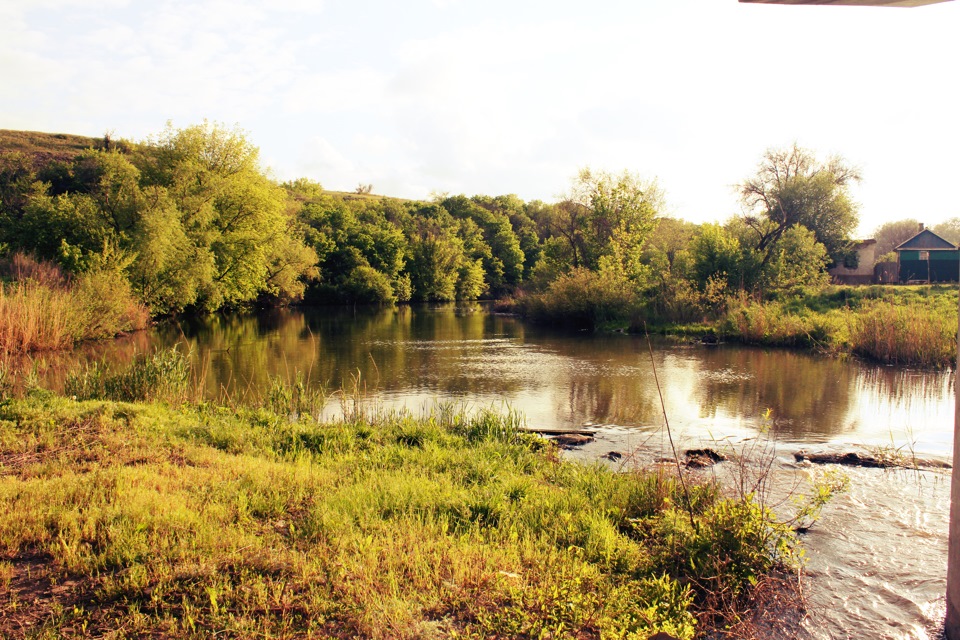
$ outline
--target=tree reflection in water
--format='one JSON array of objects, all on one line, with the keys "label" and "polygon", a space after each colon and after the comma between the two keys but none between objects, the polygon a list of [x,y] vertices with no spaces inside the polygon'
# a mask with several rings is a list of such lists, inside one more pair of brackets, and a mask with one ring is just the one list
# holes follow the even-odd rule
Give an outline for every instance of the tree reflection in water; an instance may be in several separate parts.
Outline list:
[{"label": "tree reflection in water", "polygon": [[[649,431],[658,430],[663,422],[645,339],[641,336],[572,334],[526,325],[516,318],[493,314],[484,305],[426,305],[391,308],[324,308],[274,311],[245,315],[222,315],[161,326],[151,332],[63,355],[62,365],[48,366],[54,386],[62,384],[63,372],[91,359],[104,358],[121,365],[138,353],[175,344],[192,356],[196,383],[209,398],[257,399],[272,375],[292,379],[298,370],[312,383],[331,389],[352,386],[354,379],[385,406],[404,405],[415,411],[436,401],[456,400],[483,406],[503,400],[527,415],[529,424],[544,427],[578,426],[586,422],[613,424]],[[654,340],[654,350],[671,424],[690,435],[754,434],[760,414],[772,408],[779,437],[797,442],[918,440],[937,448],[949,442],[953,373],[911,371],[795,351],[724,345],[709,347]]]}]

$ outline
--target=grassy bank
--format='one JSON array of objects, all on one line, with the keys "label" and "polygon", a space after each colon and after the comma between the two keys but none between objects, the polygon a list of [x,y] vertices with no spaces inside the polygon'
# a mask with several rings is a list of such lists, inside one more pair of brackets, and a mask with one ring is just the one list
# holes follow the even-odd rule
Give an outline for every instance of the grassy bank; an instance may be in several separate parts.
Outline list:
[{"label": "grassy bank", "polygon": [[[73,399],[35,390],[0,403],[0,630],[2,637],[222,637],[515,638],[645,638],[661,630],[685,640],[738,622],[771,576],[795,566],[793,532],[752,499],[728,499],[710,482],[682,488],[668,472],[616,473],[561,461],[556,451],[535,436],[519,433],[517,415],[482,412],[471,417],[447,406],[426,417],[361,415],[347,422],[322,425],[305,413],[295,417],[274,409]],[[176,398],[183,392],[178,369],[154,374]],[[89,381],[89,374],[73,384],[111,396],[110,384]]]},{"label": "grassy bank", "polygon": [[[947,286],[833,286],[817,290],[803,290],[766,299],[742,295],[716,298],[710,304],[686,289],[684,301],[668,304],[662,299],[646,300],[613,287],[591,272],[563,278],[545,292],[508,301],[499,306],[500,310],[517,312],[534,322],[596,330],[628,328],[633,332],[654,332],[697,337],[705,336],[750,344],[807,348],[831,354],[852,354],[884,363],[935,368],[949,367],[955,364],[957,327],[957,289]],[[669,309],[679,309],[672,318]]]},{"label": "grassy bank", "polygon": [[935,368],[948,367],[956,363],[957,289],[940,286],[894,287],[838,287],[784,297],[771,301],[759,301],[747,298],[728,299],[726,311],[714,325],[719,336],[751,344],[807,347],[831,353],[852,353],[868,359],[885,363]]},{"label": "grassy bank", "polygon": [[70,347],[81,341],[109,338],[125,332],[143,329],[149,323],[149,315],[146,309],[135,301],[127,283],[120,275],[109,272],[92,272],[71,280],[67,278],[53,265],[37,262],[21,254],[17,254],[0,264],[0,354],[62,349]]}]

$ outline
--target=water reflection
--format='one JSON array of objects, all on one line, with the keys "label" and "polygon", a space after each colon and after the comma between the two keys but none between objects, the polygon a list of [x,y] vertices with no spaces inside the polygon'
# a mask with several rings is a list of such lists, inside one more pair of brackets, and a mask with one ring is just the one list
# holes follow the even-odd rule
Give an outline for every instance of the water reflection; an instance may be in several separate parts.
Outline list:
[{"label": "water reflection", "polygon": [[913,371],[789,351],[724,345],[709,347],[654,341],[652,359],[645,339],[637,336],[572,334],[527,326],[515,318],[492,314],[486,307],[449,305],[371,309],[325,308],[310,310],[278,310],[263,314],[220,316],[165,325],[152,332],[71,354],[53,368],[52,384],[62,383],[63,372],[92,357],[127,363],[135,353],[177,344],[192,356],[198,384],[208,396],[255,397],[274,374],[289,378],[301,370],[311,383],[329,388],[351,387],[356,381],[385,406],[403,405],[415,410],[438,400],[454,399],[484,405],[504,400],[527,415],[529,424],[546,427],[578,426],[586,422],[613,424],[649,431],[660,429],[663,421],[653,367],[655,363],[671,426],[692,436],[750,435],[756,431],[761,413],[771,408],[780,437],[801,442],[908,442],[919,450],[948,452],[952,433],[952,374]]}]

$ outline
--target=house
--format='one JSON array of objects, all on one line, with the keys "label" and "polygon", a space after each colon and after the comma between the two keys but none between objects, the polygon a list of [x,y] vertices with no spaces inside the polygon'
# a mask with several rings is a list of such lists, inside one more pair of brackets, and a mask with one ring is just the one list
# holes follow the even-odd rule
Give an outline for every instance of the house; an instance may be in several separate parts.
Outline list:
[{"label": "house", "polygon": [[895,248],[898,258],[900,283],[921,282],[957,282],[960,278],[960,249],[959,247],[920,225],[920,232]]},{"label": "house", "polygon": [[827,271],[833,282],[839,284],[870,284],[874,282],[874,267],[876,260],[876,255],[875,251],[877,243],[875,239],[868,239],[854,242],[852,247],[855,252],[855,259],[843,260]]}]

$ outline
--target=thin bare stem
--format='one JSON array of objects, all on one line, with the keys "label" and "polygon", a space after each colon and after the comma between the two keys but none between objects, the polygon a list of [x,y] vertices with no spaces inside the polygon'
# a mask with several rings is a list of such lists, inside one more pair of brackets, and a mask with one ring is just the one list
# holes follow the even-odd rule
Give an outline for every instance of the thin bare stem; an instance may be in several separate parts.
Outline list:
[{"label": "thin bare stem", "polygon": [[687,487],[675,444],[672,436],[672,432],[669,422],[655,363],[652,347],[645,323],[644,324],[644,331],[652,368],[660,402],[668,437],[681,484],[686,501],[686,508],[691,524],[695,531],[700,531],[694,518],[691,498]]}]

